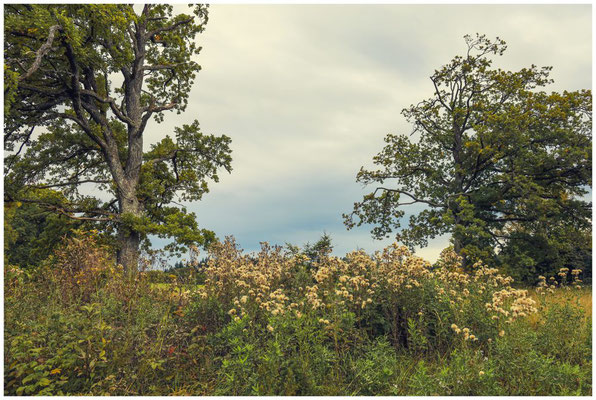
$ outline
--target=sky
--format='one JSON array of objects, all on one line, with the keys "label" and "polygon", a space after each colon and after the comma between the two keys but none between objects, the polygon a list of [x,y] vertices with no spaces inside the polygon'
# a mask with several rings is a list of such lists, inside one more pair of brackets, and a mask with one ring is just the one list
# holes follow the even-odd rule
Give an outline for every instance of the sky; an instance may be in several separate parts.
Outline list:
[{"label": "sky", "polygon": [[[168,114],[164,123],[150,125],[146,132],[146,146],[173,132],[173,128],[198,119],[205,134],[228,135],[232,140],[232,174],[221,172],[221,182],[210,184],[211,191],[199,202],[187,203],[188,210],[196,213],[200,227],[213,230],[220,239],[232,234],[246,252],[258,251],[263,240],[278,245],[315,243],[324,232],[331,236],[335,254],[339,256],[358,248],[372,252],[392,243],[394,239],[372,240],[369,225],[347,231],[340,214],[352,211],[353,204],[372,190],[357,183],[354,178],[361,166],[372,168],[372,159],[383,147],[386,134],[411,133],[412,127],[401,114],[401,110],[432,95],[431,74],[454,57],[465,53],[464,34],[482,33],[491,38],[498,36],[507,42],[508,50],[494,61],[494,67],[515,70],[532,65],[553,66],[551,77],[556,81],[547,91],[591,89],[592,56],[591,5],[215,5],[210,6],[209,22],[197,41],[204,48],[196,60],[203,66],[192,89],[187,110],[182,115]],[[415,252],[432,262],[449,243],[448,236],[429,240],[429,246]],[[176,4],[176,11],[185,12],[186,6]]]}]

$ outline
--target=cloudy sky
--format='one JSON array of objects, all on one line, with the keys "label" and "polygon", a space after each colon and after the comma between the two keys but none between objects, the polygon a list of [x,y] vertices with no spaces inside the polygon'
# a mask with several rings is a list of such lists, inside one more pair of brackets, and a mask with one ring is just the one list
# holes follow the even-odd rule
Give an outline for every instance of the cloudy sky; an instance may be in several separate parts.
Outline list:
[{"label": "cloudy sky", "polygon": [[[164,124],[149,127],[147,142],[151,143],[176,126],[198,119],[205,133],[229,135],[233,141],[233,174],[222,174],[220,183],[211,185],[211,192],[200,202],[189,204],[188,208],[197,214],[200,226],[215,231],[218,236],[234,235],[242,248],[248,251],[258,250],[261,240],[275,244],[315,242],[324,231],[331,235],[337,256],[359,247],[372,252],[392,242],[372,240],[369,226],[346,231],[340,214],[351,211],[353,203],[370,191],[355,182],[355,175],[361,166],[372,166],[372,157],[382,149],[384,136],[389,133],[409,133],[412,129],[400,113],[403,108],[431,96],[433,88],[428,76],[454,56],[465,52],[464,35],[479,32],[493,38],[498,35],[508,43],[508,51],[493,64],[504,69],[519,69],[533,64],[554,66],[551,76],[556,82],[547,89],[560,91],[591,88],[592,54],[591,5],[251,5],[212,5],[207,29],[198,40],[204,49],[198,59],[203,68],[193,88],[186,113],[167,115]],[[448,237],[431,240],[418,254],[432,261],[448,243]],[[187,7],[181,5],[176,8],[183,12]]]}]

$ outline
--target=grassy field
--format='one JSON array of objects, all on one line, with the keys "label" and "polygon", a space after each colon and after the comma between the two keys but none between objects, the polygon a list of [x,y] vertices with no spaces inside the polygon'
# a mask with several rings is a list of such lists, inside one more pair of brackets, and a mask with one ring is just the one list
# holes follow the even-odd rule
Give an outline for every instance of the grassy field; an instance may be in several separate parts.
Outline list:
[{"label": "grassy field", "polygon": [[532,299],[538,303],[543,302],[545,307],[539,310],[543,312],[538,312],[529,316],[528,319],[532,325],[535,325],[544,318],[544,311],[549,310],[554,305],[561,306],[567,304],[571,304],[575,305],[582,310],[584,315],[583,317],[585,322],[591,321],[592,315],[592,290],[591,285],[580,289],[558,290],[553,293],[549,293],[548,296],[542,296],[536,292],[535,288],[529,288],[529,292]]},{"label": "grassy field", "polygon": [[560,285],[543,295],[533,290],[511,288],[511,280],[486,266],[468,274],[446,260],[434,270],[401,247],[388,247],[383,258],[374,260],[363,252],[350,254],[346,259],[323,258],[316,265],[299,256],[289,256],[266,249],[254,259],[239,253],[231,242],[220,245],[205,269],[204,284],[183,284],[178,277],[171,283],[152,283],[146,273],[127,278],[121,269],[101,260],[88,242],[89,252],[76,251],[80,258],[64,257],[66,264],[30,272],[9,265],[5,270],[5,342],[4,395],[490,395],[592,395],[591,289]]}]

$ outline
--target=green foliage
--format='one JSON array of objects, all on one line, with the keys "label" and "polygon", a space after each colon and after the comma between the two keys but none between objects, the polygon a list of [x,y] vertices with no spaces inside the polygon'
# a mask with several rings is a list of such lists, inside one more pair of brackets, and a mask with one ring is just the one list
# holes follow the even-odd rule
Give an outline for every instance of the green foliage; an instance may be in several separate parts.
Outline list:
[{"label": "green foliage", "polygon": [[385,395],[399,395],[399,388],[396,384],[400,377],[399,374],[404,371],[404,360],[399,358],[396,354],[394,349],[385,337],[380,337],[375,340],[363,346],[353,363],[353,368],[352,372],[354,379],[349,387],[355,391],[346,394],[354,395],[373,396],[382,394]]},{"label": "green foliage", "polygon": [[510,232],[511,238],[508,244],[499,255],[499,260],[502,264],[502,269],[518,281],[534,284],[537,276],[542,275],[547,276],[556,274],[560,268],[582,269],[584,279],[591,280],[592,276],[592,247],[591,228],[582,227],[567,223],[557,221],[553,219],[533,224],[529,226],[517,226]]},{"label": "green foliage", "polygon": [[[382,280],[392,278],[391,269],[373,279],[378,264],[368,262],[362,253],[352,253],[343,260],[324,257],[309,267],[305,256],[286,255],[268,247],[250,259],[231,255],[231,248],[215,248],[205,269],[205,286],[193,288],[171,272],[148,271],[131,277],[116,266],[95,232],[79,233],[61,244],[50,262],[30,271],[8,265],[5,270],[5,395],[416,395],[591,395],[591,315],[582,308],[585,291],[565,286],[562,275],[556,288],[539,291],[538,311],[505,321],[485,306],[505,291],[507,295],[498,305],[510,313],[520,311],[527,298],[507,286],[508,278],[496,276],[493,270],[476,266],[476,273],[463,273],[452,253],[446,251],[431,275],[422,272],[424,266],[402,248],[389,249],[378,259],[379,265],[407,266],[409,275],[417,279],[385,285]],[[222,293],[235,292],[237,287],[255,291],[259,282],[275,287],[281,286],[291,295],[283,309],[274,305],[283,298],[278,290],[262,300],[271,310],[249,310],[241,316],[233,297],[218,295],[210,286],[222,284]],[[332,289],[354,282],[365,286],[362,276],[376,283],[368,306],[355,308]],[[257,279],[254,283],[246,270],[232,280],[230,274],[244,264],[250,264]],[[322,307],[308,306],[314,292],[313,285],[319,285]],[[259,275],[258,271],[285,270],[287,264],[288,274]],[[250,309],[252,300],[244,300],[237,304]],[[215,281],[213,266],[224,273]],[[169,283],[151,283],[166,276]],[[351,268],[342,269],[342,261]]]},{"label": "green foliage", "polygon": [[302,255],[308,258],[307,266],[310,268],[312,264],[318,261],[323,257],[325,257],[331,254],[333,249],[332,240],[331,236],[325,232],[324,232],[318,240],[312,245],[309,241],[301,247],[290,243],[286,243],[285,247],[288,252],[293,255]]},{"label": "green foliage", "polygon": [[[377,238],[387,237],[395,231],[397,240],[411,246],[425,246],[429,239],[450,232],[456,253],[464,257],[464,265],[469,266],[479,259],[499,265],[499,253],[507,254],[505,261],[511,270],[528,268],[553,270],[561,265],[545,267],[542,263],[563,261],[569,258],[566,252],[555,259],[542,259],[530,250],[521,252],[518,248],[532,247],[532,242],[544,237],[545,226],[556,222],[558,229],[550,229],[546,237],[551,237],[553,242],[570,243],[568,239],[576,231],[591,232],[591,202],[582,199],[591,185],[591,92],[587,90],[549,94],[538,90],[551,82],[549,75],[550,67],[540,68],[533,65],[515,72],[492,68],[491,55],[502,55],[506,48],[505,42],[497,38],[494,42],[478,35],[475,39],[466,35],[468,50],[466,56],[458,56],[430,76],[435,91],[432,97],[406,109],[401,113],[413,124],[415,136],[387,134],[385,148],[373,158],[378,170],[360,170],[356,180],[363,184],[377,186],[374,191],[355,204],[353,212],[344,216],[348,228],[365,224],[373,224],[372,235]],[[410,218],[408,228],[402,229],[401,225],[407,205],[422,204]],[[583,242],[579,253],[591,253],[591,248]],[[527,277],[527,273],[520,271],[519,275]]]},{"label": "green foliage", "polygon": [[319,260],[321,256],[325,256],[330,254],[333,249],[331,236],[326,233],[323,233],[319,240],[313,244],[307,243],[304,247],[303,252],[310,260],[315,261]]},{"label": "green foliage", "polygon": [[[98,225],[92,221],[74,220],[60,213],[56,213],[41,205],[37,202],[42,202],[47,206],[58,208],[68,201],[62,193],[51,189],[39,189],[29,193],[31,202],[5,202],[4,209],[4,251],[5,263],[28,269],[40,266],[58,249],[60,244],[65,238],[76,236],[77,232],[92,230]],[[108,231],[96,237],[105,245],[112,244]]]},{"label": "green foliage", "polygon": [[[208,181],[218,182],[220,168],[231,172],[230,141],[228,137],[202,134],[197,121],[174,130],[175,138],[168,136],[143,153],[143,134],[152,118],[158,123],[162,122],[166,111],[184,112],[187,106],[190,90],[200,67],[193,58],[201,51],[194,40],[207,24],[207,5],[192,6],[193,16],[185,14],[174,15],[172,5],[147,4],[141,7],[120,4],[58,5],[39,4],[25,5],[12,4],[4,8],[5,32],[5,151],[9,152],[5,165],[5,200],[34,202],[46,210],[81,221],[94,221],[116,238],[120,263],[136,270],[140,243],[149,246],[148,235],[176,238],[167,249],[179,253],[191,245],[206,246],[214,240],[213,232],[198,228],[195,215],[177,204],[176,200],[198,201],[208,190]],[[36,194],[38,189],[58,189],[63,197],[61,201],[40,199]],[[90,187],[107,195],[99,198],[90,194]]]}]

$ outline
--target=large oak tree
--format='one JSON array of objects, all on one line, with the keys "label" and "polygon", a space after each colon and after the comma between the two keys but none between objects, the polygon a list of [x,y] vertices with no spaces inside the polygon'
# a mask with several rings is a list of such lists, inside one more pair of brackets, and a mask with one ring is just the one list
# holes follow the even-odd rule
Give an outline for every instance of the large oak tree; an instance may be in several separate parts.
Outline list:
[{"label": "large oak tree", "polygon": [[[483,36],[465,37],[468,49],[464,56],[458,56],[430,76],[433,96],[401,112],[414,127],[412,135],[386,135],[384,149],[373,159],[378,169],[370,170],[361,168],[356,181],[375,187],[373,191],[355,204],[352,212],[343,216],[348,228],[363,224],[373,224],[372,235],[377,238],[388,237],[394,230],[398,239],[411,246],[427,244],[428,239],[447,233],[451,235],[455,251],[468,263],[480,258],[486,261],[522,237],[519,232],[532,236],[534,231],[552,221],[567,229],[590,230],[591,203],[583,198],[591,184],[591,153],[592,111],[591,92],[587,90],[548,93],[539,89],[548,84],[550,67],[540,68],[533,65],[515,72],[492,68],[491,56],[502,55],[506,48],[505,42],[499,39],[492,41]],[[401,224],[408,205],[420,205],[409,219],[409,226],[403,228]]]},{"label": "large oak tree", "polygon": [[[198,228],[195,216],[174,200],[197,200],[208,191],[208,180],[218,181],[218,169],[232,170],[228,137],[201,134],[198,122],[182,126],[148,149],[144,145],[144,134],[153,121],[162,122],[166,111],[183,112],[186,108],[191,86],[200,67],[192,58],[201,51],[194,38],[204,29],[207,19],[207,6],[193,6],[191,14],[174,14],[172,6],[152,4],[141,6],[115,4],[75,5],[12,5],[5,5],[5,105],[4,135],[5,151],[5,201],[34,202],[39,206],[74,219],[95,222],[116,232],[118,247],[118,261],[131,271],[137,268],[140,248],[150,234],[175,238],[169,249],[178,250],[189,244],[205,244],[214,239],[213,232]],[[43,196],[58,189],[61,195]]]}]

